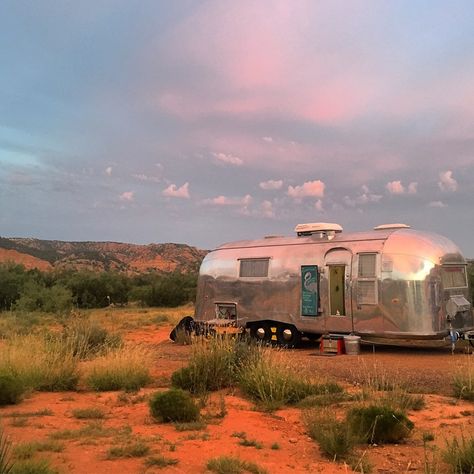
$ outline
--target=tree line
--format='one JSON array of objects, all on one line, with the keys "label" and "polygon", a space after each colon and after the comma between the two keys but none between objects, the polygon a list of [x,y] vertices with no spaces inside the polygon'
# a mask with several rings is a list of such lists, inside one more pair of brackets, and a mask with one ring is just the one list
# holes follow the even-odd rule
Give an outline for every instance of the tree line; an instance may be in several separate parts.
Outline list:
[{"label": "tree line", "polygon": [[103,272],[99,273],[88,271],[60,270],[45,272],[35,269],[28,270],[22,265],[11,263],[0,263],[0,310],[40,311],[58,313],[67,311],[74,307],[83,309],[105,307],[112,304],[121,305],[131,302],[137,302],[144,306],[165,306],[172,307],[194,301],[196,293],[197,275],[176,273],[164,274],[153,272],[136,275],[128,275],[116,272]]}]

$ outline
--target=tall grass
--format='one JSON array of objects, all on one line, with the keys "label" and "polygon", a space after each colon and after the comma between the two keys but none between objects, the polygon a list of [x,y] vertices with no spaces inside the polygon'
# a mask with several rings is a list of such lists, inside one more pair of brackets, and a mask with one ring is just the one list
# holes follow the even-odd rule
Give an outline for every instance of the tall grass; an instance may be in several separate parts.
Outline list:
[{"label": "tall grass", "polygon": [[301,367],[297,367],[287,356],[285,352],[260,346],[239,369],[239,384],[244,393],[261,405],[264,410],[274,410],[286,404],[294,404],[309,396],[331,392],[338,393],[343,390],[336,384],[315,383],[304,380],[301,375]]},{"label": "tall grass", "polygon": [[78,357],[74,355],[72,349],[67,342],[58,338],[52,338],[41,335],[16,335],[7,340],[0,348],[0,373],[13,375],[25,388],[47,391],[71,390],[76,388],[79,378]]},{"label": "tall grass", "polygon": [[87,385],[94,390],[99,391],[125,390],[130,391],[137,390],[147,384],[151,380],[150,371],[153,361],[152,353],[145,346],[129,344],[122,347],[108,349],[105,354],[94,359],[88,363],[85,379]]}]

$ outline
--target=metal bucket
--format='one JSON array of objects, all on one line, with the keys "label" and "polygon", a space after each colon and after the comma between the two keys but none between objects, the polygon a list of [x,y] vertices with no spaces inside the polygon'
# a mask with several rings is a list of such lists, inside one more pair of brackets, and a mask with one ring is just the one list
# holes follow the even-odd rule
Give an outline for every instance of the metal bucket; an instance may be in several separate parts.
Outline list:
[{"label": "metal bucket", "polygon": [[359,355],[360,351],[360,344],[361,336],[349,335],[348,336],[344,336],[344,339],[345,351],[347,355]]}]

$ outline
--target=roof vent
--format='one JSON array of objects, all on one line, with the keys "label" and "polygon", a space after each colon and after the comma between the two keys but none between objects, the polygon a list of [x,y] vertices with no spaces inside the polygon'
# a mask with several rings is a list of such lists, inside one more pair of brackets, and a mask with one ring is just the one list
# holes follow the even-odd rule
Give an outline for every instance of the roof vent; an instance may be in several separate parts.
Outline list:
[{"label": "roof vent", "polygon": [[387,224],[379,225],[373,228],[375,230],[388,230],[399,229],[410,228],[411,226],[406,224],[400,223],[394,223],[392,224]]},{"label": "roof vent", "polygon": [[321,238],[326,238],[330,241],[334,237],[336,233],[342,232],[343,228],[339,224],[331,223],[304,223],[302,224],[298,224],[294,229],[298,236],[306,236],[317,235]]}]

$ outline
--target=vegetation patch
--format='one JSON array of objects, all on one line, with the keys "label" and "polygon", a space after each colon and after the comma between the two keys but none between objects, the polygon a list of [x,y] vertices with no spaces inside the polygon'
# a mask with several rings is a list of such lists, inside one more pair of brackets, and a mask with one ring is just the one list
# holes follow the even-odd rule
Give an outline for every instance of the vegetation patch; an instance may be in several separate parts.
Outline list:
[{"label": "vegetation patch", "polygon": [[172,389],[167,391],[154,394],[149,401],[150,413],[154,419],[165,422],[193,422],[198,421],[200,414],[199,409],[188,392],[180,389]]},{"label": "vegetation patch", "polygon": [[1,425],[0,426],[0,474],[7,474],[11,471],[13,464],[11,456],[11,443],[7,438],[5,434]]},{"label": "vegetation patch", "polygon": [[474,355],[467,355],[467,360],[462,366],[458,368],[457,372],[454,374],[452,383],[453,387],[454,396],[461,399],[472,401],[474,401]]},{"label": "vegetation patch", "polygon": [[246,473],[255,474],[268,474],[267,470],[254,463],[242,460],[236,457],[225,456],[221,456],[209,460],[207,464],[207,469],[217,474],[242,474]]},{"label": "vegetation patch", "polygon": [[370,443],[397,443],[409,436],[414,424],[406,416],[403,412],[392,409],[384,405],[371,405],[366,407],[354,408],[349,411],[347,415],[347,422],[352,433],[364,442]]},{"label": "vegetation patch", "polygon": [[202,420],[198,420],[198,421],[187,422],[175,423],[174,424],[176,431],[182,432],[187,431],[199,431],[203,430],[207,428],[207,424],[203,421]]}]

